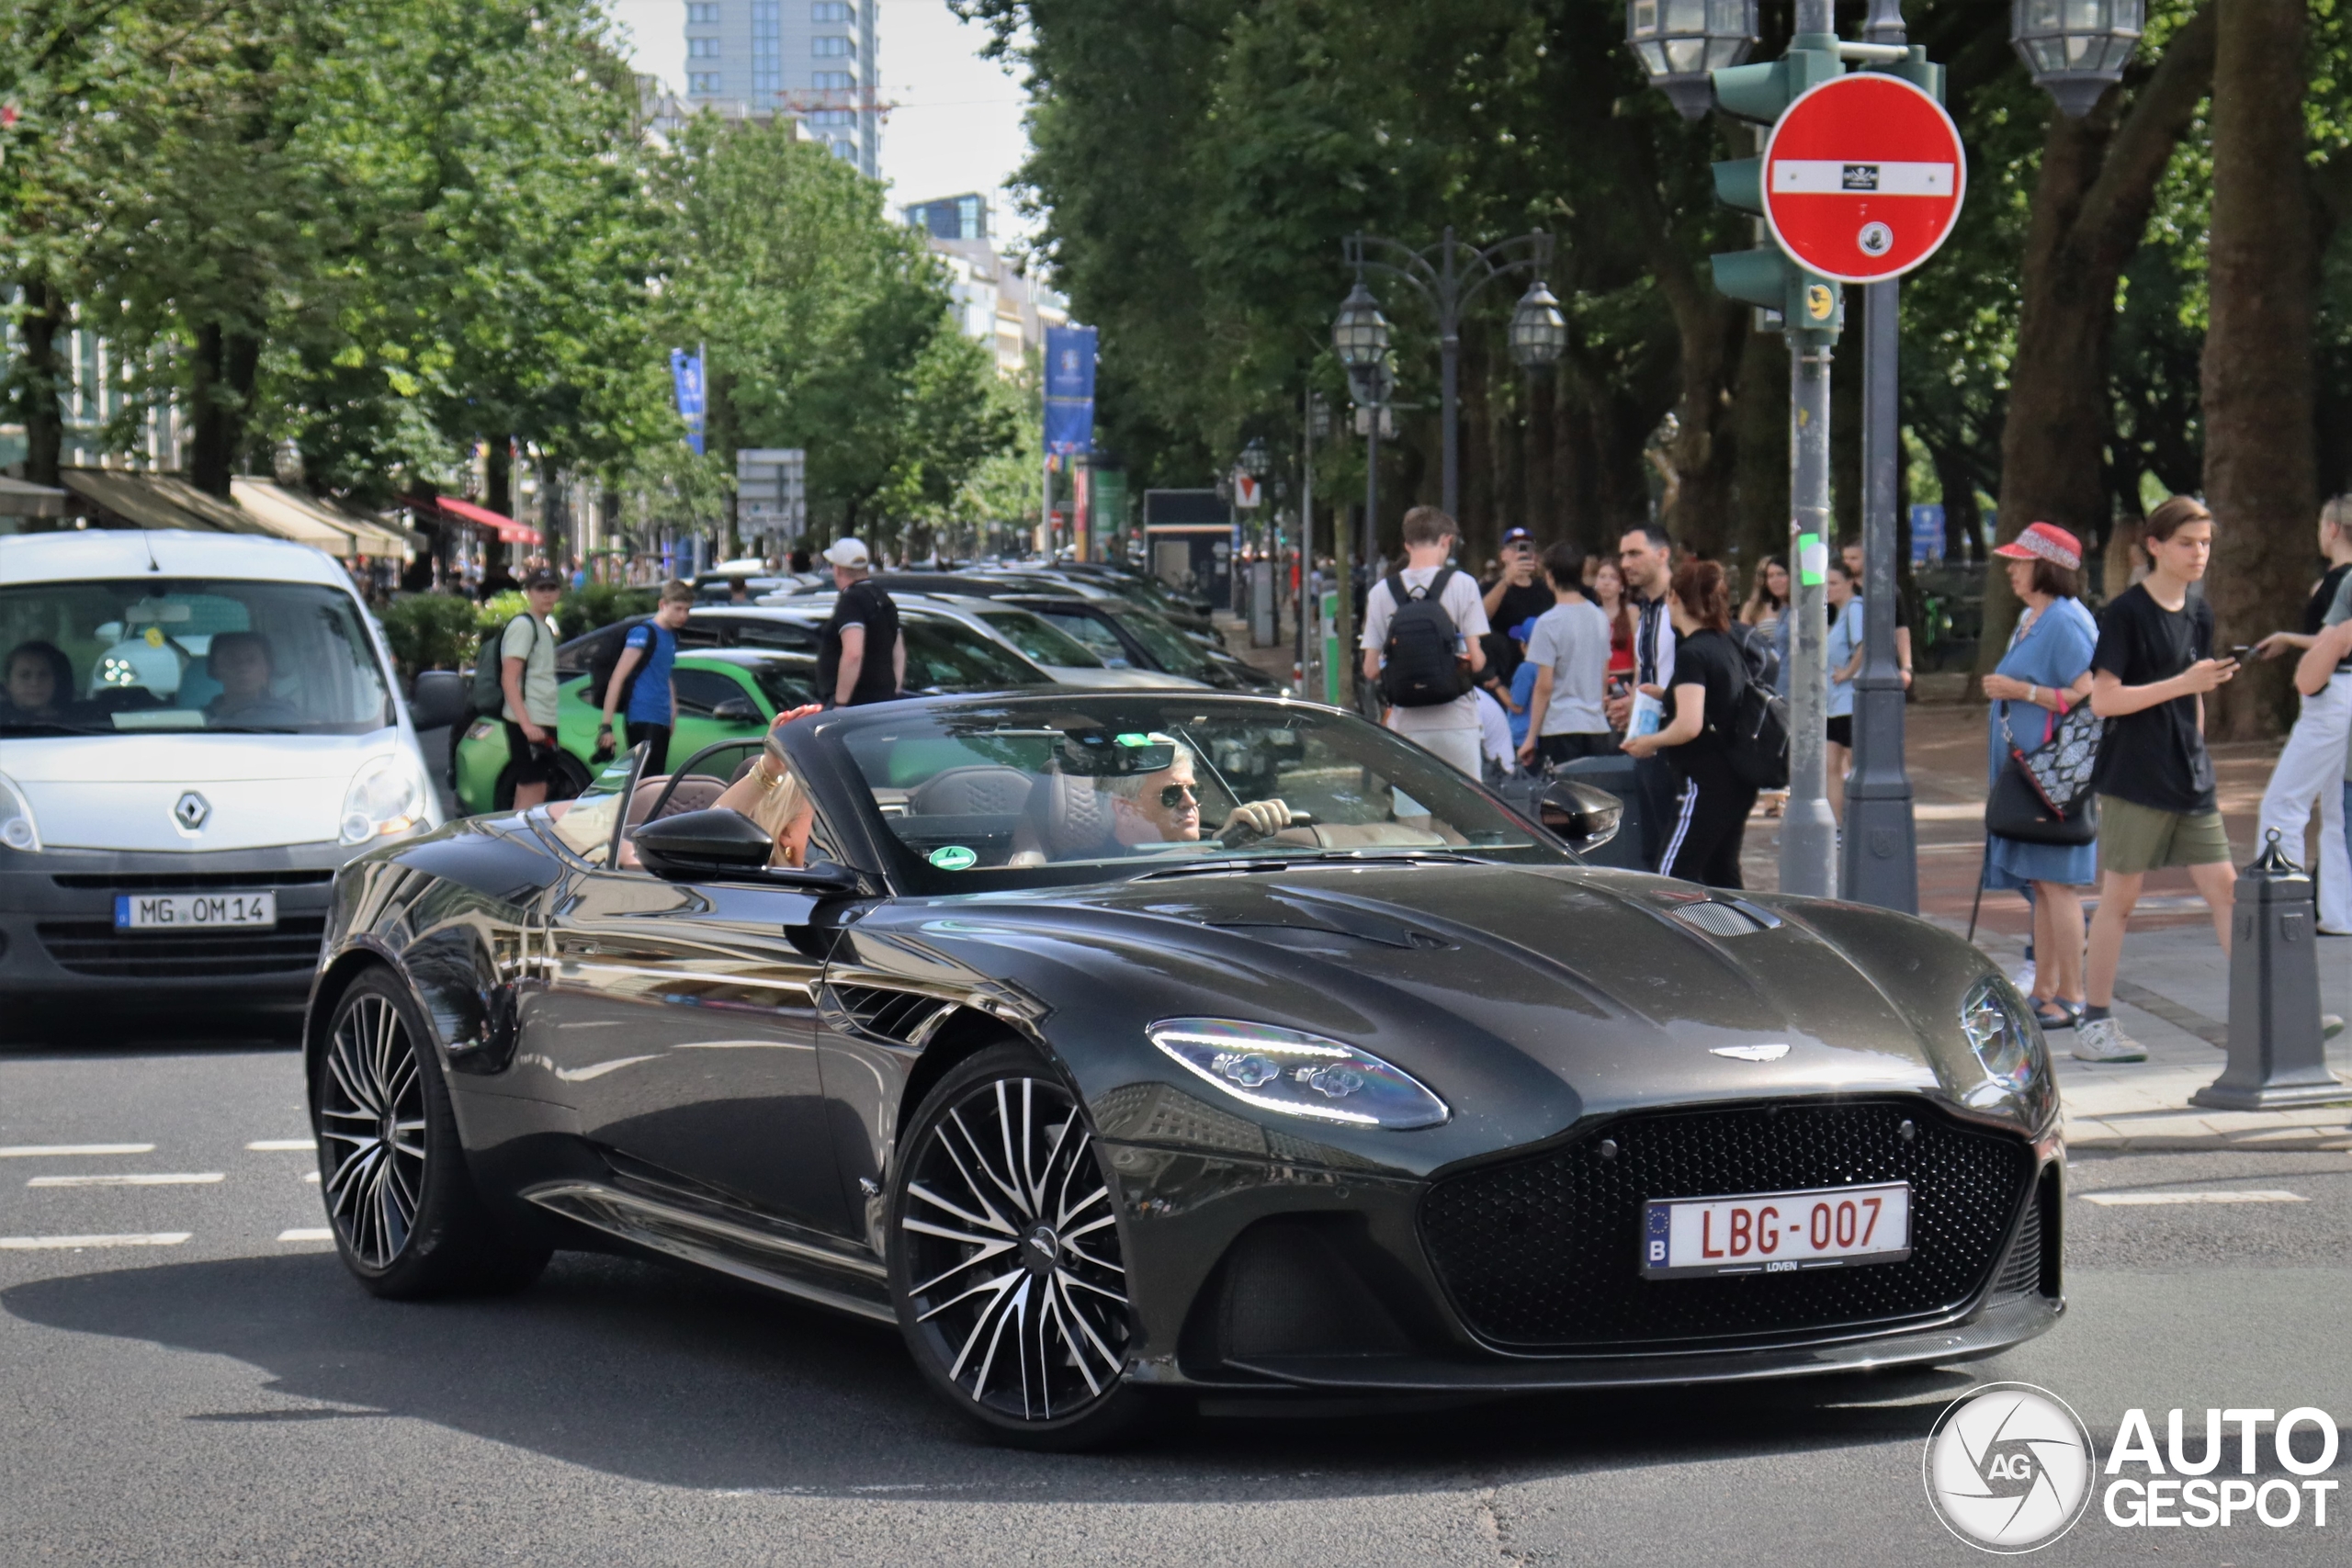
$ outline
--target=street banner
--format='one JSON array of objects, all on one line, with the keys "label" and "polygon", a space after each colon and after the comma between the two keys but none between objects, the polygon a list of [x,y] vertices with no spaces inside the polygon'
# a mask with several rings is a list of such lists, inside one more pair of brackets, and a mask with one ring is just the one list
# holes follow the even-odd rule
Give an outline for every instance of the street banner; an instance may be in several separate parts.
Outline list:
[{"label": "street banner", "polygon": [[1763,155],[1762,190],[1766,220],[1776,243],[1794,262],[1818,275],[1850,286],[1894,280],[1925,263],[1952,232],[1965,192],[1965,157],[1957,128],[1942,106],[1919,87],[1889,74],[1863,71],[1831,79],[1800,96],[1773,128]]},{"label": "street banner", "polygon": [[1915,568],[1942,561],[1946,551],[1944,507],[1939,503],[1916,503],[1909,510],[1912,562]]},{"label": "street banner", "polygon": [[692,450],[699,457],[705,453],[706,393],[703,355],[675,349],[670,353],[677,410],[688,431],[687,439]]},{"label": "street banner", "polygon": [[1044,415],[1046,449],[1051,455],[1080,455],[1091,453],[1097,342],[1097,331],[1090,326],[1048,327],[1046,334]]}]

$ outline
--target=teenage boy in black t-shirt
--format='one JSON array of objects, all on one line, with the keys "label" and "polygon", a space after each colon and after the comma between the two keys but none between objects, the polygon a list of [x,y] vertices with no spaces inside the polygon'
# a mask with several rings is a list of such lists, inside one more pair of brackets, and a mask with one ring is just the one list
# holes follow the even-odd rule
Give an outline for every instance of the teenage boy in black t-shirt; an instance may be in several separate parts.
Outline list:
[{"label": "teenage boy in black t-shirt", "polygon": [[2149,870],[2183,866],[2208,904],[2222,949],[2228,953],[2234,878],[2231,851],[2216,804],[2213,770],[2203,739],[2203,695],[2233,678],[2237,664],[2211,657],[2213,618],[2210,604],[2188,593],[2210,560],[2213,522],[2204,506],[2188,497],[2174,497],[2148,515],[2143,542],[2154,567],[2149,576],[2109,604],[2093,657],[2092,711],[2109,723],[2093,778],[2099,810],[2098,857],[2103,882],[2087,943],[2087,1006],[2073,1052],[2078,1059],[2095,1061],[2144,1061],[2145,1050],[2124,1036],[2109,1010],[2126,925]]}]

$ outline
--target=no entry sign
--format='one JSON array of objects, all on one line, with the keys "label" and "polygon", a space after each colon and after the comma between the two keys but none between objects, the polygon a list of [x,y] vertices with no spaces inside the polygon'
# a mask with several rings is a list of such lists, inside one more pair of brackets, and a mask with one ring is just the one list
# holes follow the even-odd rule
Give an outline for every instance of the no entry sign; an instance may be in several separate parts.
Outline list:
[{"label": "no entry sign", "polygon": [[1956,125],[1933,96],[1901,78],[1876,73],[1854,73],[1826,82],[1799,96],[1774,127],[1765,150],[1762,186],[1765,216],[1775,240],[1792,259],[1815,273],[1846,284],[1873,284],[1900,276],[1925,263],[1949,237],[1961,208],[1965,186],[1965,160]]}]

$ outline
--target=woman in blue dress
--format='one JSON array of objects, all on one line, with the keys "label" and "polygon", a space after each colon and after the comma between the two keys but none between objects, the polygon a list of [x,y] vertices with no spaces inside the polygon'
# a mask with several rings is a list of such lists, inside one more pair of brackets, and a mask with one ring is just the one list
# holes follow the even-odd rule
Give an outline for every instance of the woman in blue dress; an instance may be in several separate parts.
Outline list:
[{"label": "woman in blue dress", "polygon": [[[2008,762],[2011,737],[2018,749],[2030,753],[2048,739],[2065,712],[2088,697],[2098,626],[2080,601],[2082,548],[2075,535],[2039,521],[1993,553],[2004,558],[2012,589],[2025,606],[2004,659],[1982,684],[1993,704],[1989,719],[1989,784]],[[2084,921],[2080,890],[2097,878],[2097,845],[2038,845],[1988,833],[1984,887],[2023,891],[2034,907],[2034,1008],[2045,1029],[2073,1027],[2084,1006]]]}]

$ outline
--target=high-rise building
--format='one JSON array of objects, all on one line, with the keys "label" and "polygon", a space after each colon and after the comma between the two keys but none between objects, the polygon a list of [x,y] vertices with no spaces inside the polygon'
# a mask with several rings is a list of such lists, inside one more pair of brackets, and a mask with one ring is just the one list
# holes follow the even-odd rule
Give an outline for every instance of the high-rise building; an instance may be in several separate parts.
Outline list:
[{"label": "high-rise building", "polygon": [[1042,350],[1045,329],[1068,323],[1068,301],[999,252],[990,236],[990,207],[986,196],[969,193],[908,205],[901,209],[907,224],[925,233],[930,250],[945,266],[958,326],[968,336],[990,346],[1000,374],[1011,378],[1020,372],[1031,353]]},{"label": "high-rise building", "polygon": [[878,177],[879,101],[876,0],[685,0],[687,100],[695,107],[739,107],[752,116],[781,111],[794,115],[835,152],[870,177]]}]

